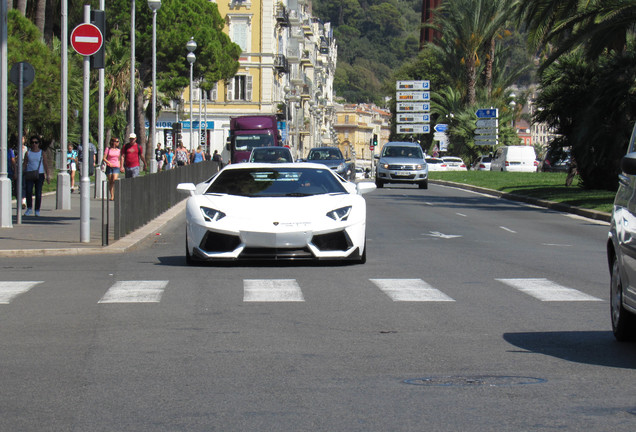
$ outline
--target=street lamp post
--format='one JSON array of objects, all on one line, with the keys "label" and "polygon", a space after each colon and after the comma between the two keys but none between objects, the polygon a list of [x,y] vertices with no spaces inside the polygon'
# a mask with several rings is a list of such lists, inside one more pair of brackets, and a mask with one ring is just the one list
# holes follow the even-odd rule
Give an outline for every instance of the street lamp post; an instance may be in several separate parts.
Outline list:
[{"label": "street lamp post", "polygon": [[[161,0],[148,0],[148,5],[152,11],[153,15],[152,50],[152,96],[151,119],[149,130],[151,150],[156,148],[156,100],[157,98],[156,83],[156,28],[157,12],[161,6]],[[157,163],[156,158],[151,158],[151,172],[156,172],[157,168]]]},{"label": "street lamp post", "polygon": [[131,54],[130,77],[130,85],[129,118],[130,129],[129,133],[135,133],[135,122],[134,118],[135,112],[135,64],[135,11],[136,7],[135,0],[131,0],[131,15],[130,34]]},{"label": "street lamp post", "polygon": [[193,136],[193,129],[194,124],[193,119],[193,110],[192,106],[193,102],[193,65],[196,60],[196,56],[193,51],[197,48],[197,44],[192,36],[191,39],[187,42],[186,47],[189,52],[187,55],[187,60],[190,64],[190,148],[192,151],[194,141]]}]

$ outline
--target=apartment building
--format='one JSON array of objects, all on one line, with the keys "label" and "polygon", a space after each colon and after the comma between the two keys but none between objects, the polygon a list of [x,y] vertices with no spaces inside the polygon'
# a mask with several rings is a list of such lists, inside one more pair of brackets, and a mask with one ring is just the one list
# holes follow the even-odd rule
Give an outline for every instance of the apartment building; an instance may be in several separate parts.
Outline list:
[{"label": "apartment building", "polygon": [[[218,149],[226,161],[225,144],[229,133],[230,117],[243,115],[276,114],[279,118],[279,126],[284,140],[296,157],[302,157],[312,146],[331,143],[331,117],[333,113],[333,80],[336,66],[337,48],[329,23],[322,23],[311,15],[311,0],[216,0],[217,7],[226,24],[224,31],[242,48],[239,70],[231,80],[217,82],[211,91],[203,91],[196,80],[191,91],[187,87],[180,101],[175,101],[170,109],[164,109],[157,127],[169,129],[174,121],[182,123],[182,139],[187,148],[195,148],[200,144],[211,152]],[[192,108],[192,121],[188,117]]]},{"label": "apartment building", "polygon": [[[335,118],[333,126],[337,143],[346,158],[356,159],[356,163],[361,166],[372,162],[374,152],[378,153],[382,145],[389,141],[391,113],[372,104],[338,104],[335,110]],[[373,150],[369,147],[375,134],[379,145]]]}]

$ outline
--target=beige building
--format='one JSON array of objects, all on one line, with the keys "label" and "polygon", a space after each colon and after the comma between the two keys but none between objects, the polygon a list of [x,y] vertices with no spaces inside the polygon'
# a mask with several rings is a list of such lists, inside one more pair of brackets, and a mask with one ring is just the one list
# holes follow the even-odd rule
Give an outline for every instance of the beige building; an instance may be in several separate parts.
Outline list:
[{"label": "beige building", "polygon": [[[330,129],[333,110],[333,80],[336,65],[337,49],[329,23],[323,23],[311,16],[311,0],[216,0],[217,7],[226,24],[224,31],[230,36],[231,40],[242,48],[239,70],[231,80],[217,82],[211,91],[203,92],[195,80],[191,97],[189,88],[185,90],[182,100],[174,103],[171,109],[163,110],[161,122],[165,126],[171,124],[170,120],[183,122],[182,136],[186,147],[193,148],[201,143],[212,152],[216,150],[220,151],[226,161],[225,143],[229,133],[230,117],[243,115],[278,114],[282,137],[297,158],[305,155],[308,149],[321,143],[331,143]],[[194,125],[191,143],[189,119],[180,117],[188,117],[192,106]]]},{"label": "beige building", "polygon": [[[337,137],[337,142],[345,157],[355,159],[358,165],[365,165],[365,161],[371,163],[374,152],[378,153],[383,144],[389,141],[391,113],[370,104],[347,104],[336,106],[333,128]],[[372,152],[370,145],[375,135],[378,146]]]}]

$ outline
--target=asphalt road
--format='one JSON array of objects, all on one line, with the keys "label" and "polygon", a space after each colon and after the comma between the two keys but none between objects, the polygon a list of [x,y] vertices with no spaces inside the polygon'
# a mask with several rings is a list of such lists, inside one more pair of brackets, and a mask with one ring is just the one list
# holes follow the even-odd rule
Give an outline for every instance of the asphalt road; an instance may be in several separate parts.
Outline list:
[{"label": "asphalt road", "polygon": [[368,195],[368,262],[364,265],[265,264],[188,267],[184,263],[183,214],[132,252],[120,255],[2,259],[0,286],[22,287],[23,292],[0,300],[0,431],[525,431],[633,431],[636,427],[636,344],[615,343],[610,329],[608,295],[609,276],[604,254],[607,224],[433,184],[429,190],[387,186]]}]

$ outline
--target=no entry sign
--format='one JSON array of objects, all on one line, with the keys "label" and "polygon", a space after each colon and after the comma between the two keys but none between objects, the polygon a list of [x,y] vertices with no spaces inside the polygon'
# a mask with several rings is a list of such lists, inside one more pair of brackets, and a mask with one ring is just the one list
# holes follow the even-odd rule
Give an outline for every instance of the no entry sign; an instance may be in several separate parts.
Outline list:
[{"label": "no entry sign", "polygon": [[90,56],[96,53],[101,48],[103,41],[103,37],[99,28],[92,24],[88,23],[83,23],[74,28],[71,34],[71,44],[77,53],[86,56]]}]

